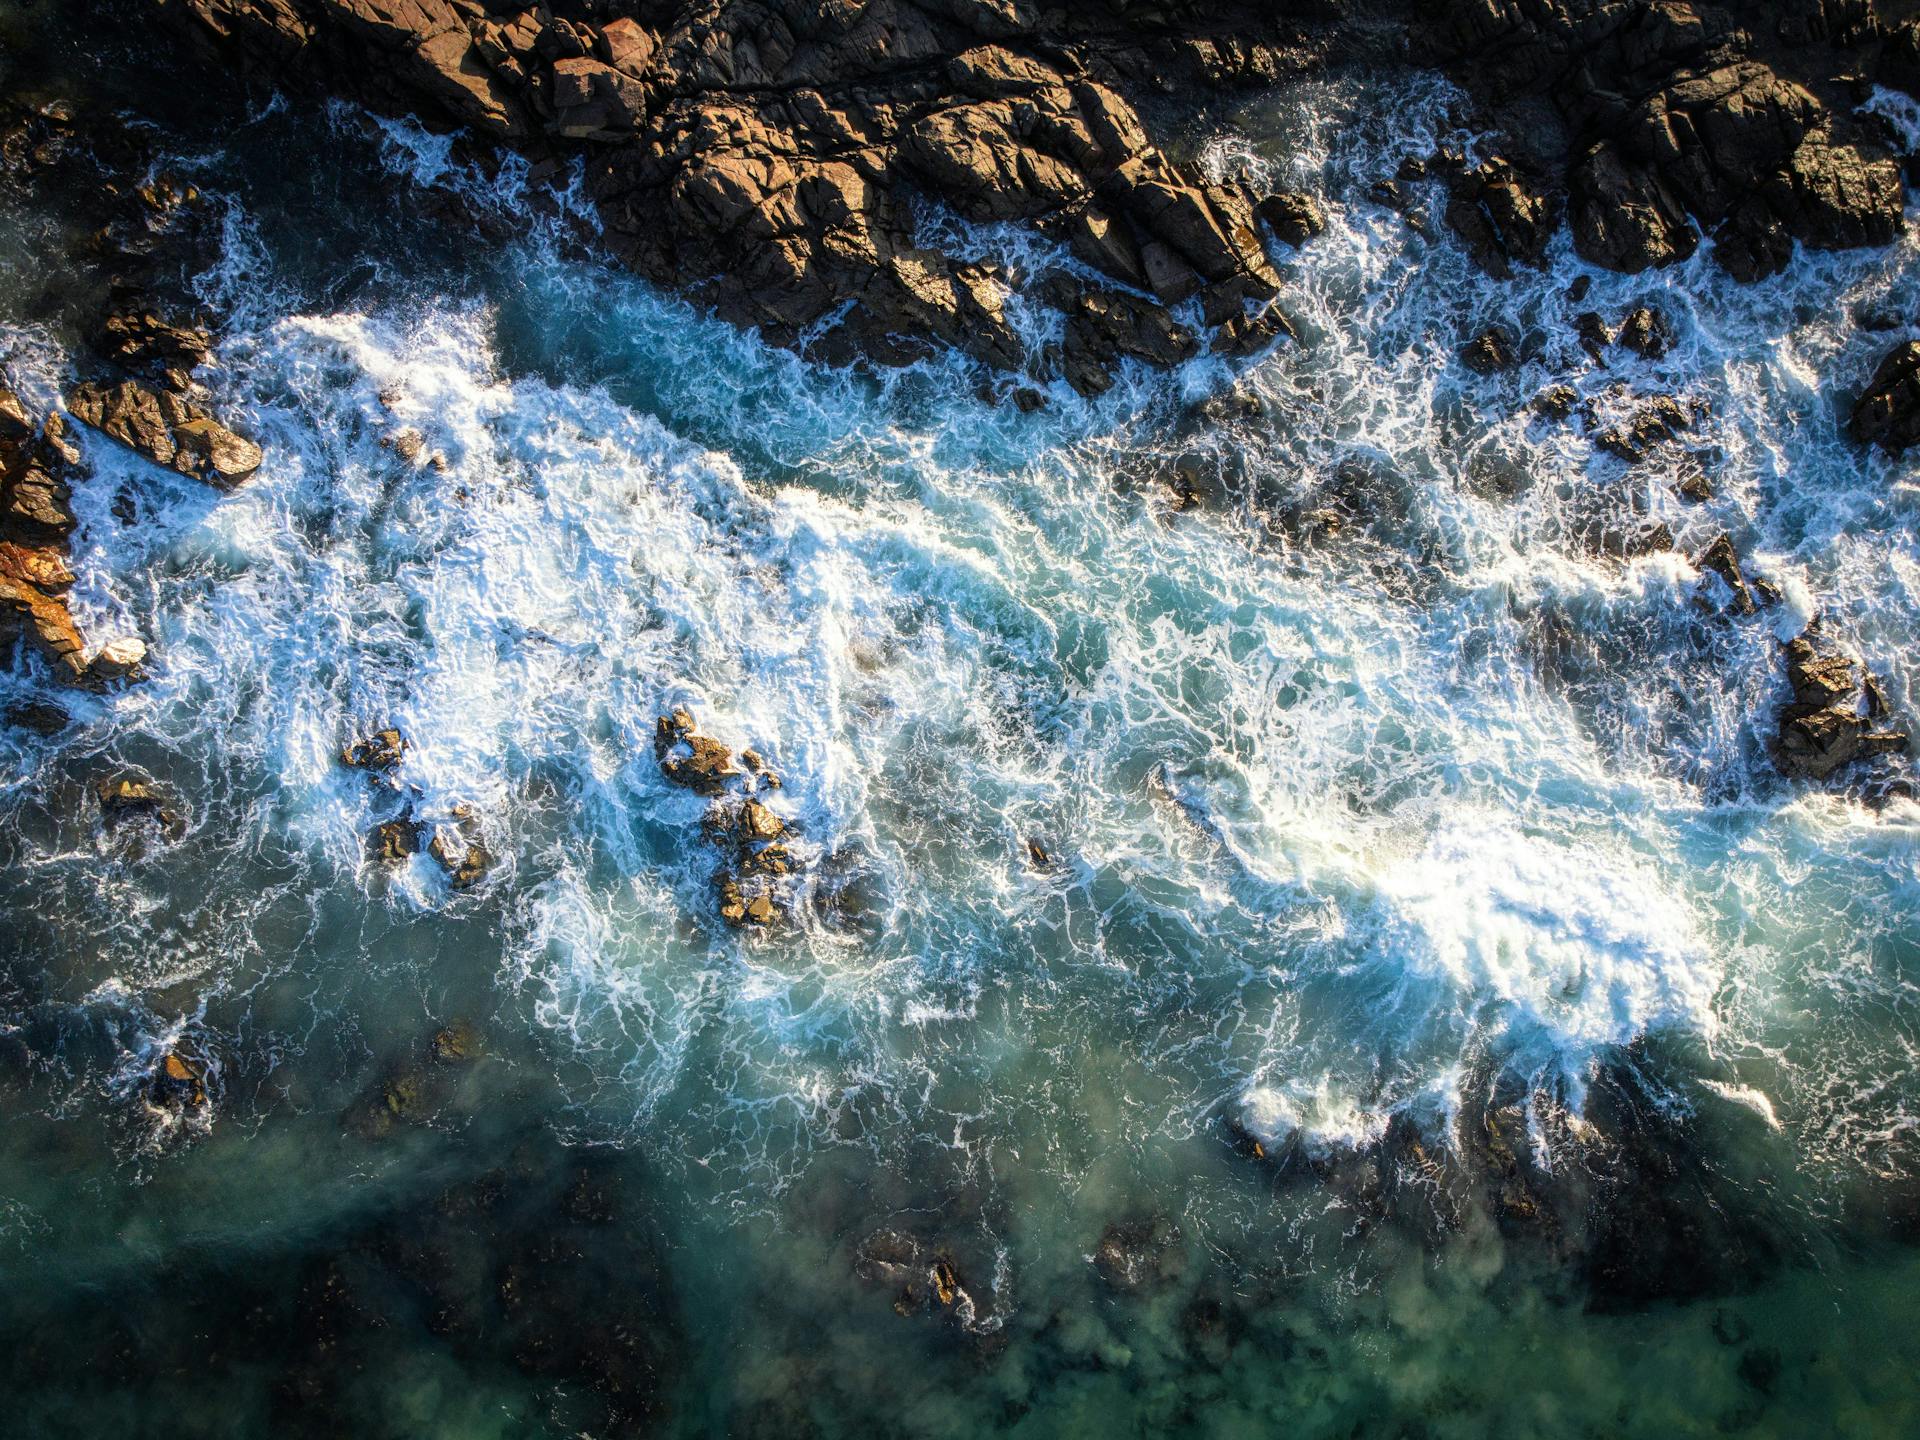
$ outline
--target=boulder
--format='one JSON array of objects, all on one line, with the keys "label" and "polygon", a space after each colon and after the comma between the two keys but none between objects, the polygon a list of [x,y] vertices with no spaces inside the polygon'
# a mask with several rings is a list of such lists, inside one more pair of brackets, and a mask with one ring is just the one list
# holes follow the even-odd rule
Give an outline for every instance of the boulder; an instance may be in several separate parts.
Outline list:
[{"label": "boulder", "polygon": [[95,790],[103,818],[111,827],[130,821],[150,820],[158,822],[165,830],[173,831],[179,827],[179,818],[156,785],[146,777],[130,773],[121,773],[97,782]]},{"label": "boulder", "polygon": [[654,751],[663,776],[670,782],[705,794],[720,794],[728,779],[738,774],[732,763],[732,752],[721,743],[698,733],[692,716],[682,707],[656,720]]},{"label": "boulder", "polygon": [[1482,376],[1487,376],[1513,368],[1517,363],[1513,339],[1503,327],[1494,326],[1476,336],[1461,352],[1461,359],[1469,369]]},{"label": "boulder", "polygon": [[1854,440],[1863,445],[1876,445],[1891,454],[1900,453],[1920,439],[1920,342],[1907,341],[1885,355],[1851,413],[1849,429]]},{"label": "boulder", "polygon": [[259,469],[263,457],[259,447],[216,422],[196,405],[166,390],[157,393],[131,380],[112,385],[85,382],[67,395],[67,410],[76,418],[153,462],[226,491],[235,488]]},{"label": "boulder", "polygon": [[379,824],[368,838],[368,857],[378,863],[391,865],[402,863],[420,850],[423,827],[408,816]]},{"label": "boulder", "polygon": [[1782,708],[1773,753],[1777,767],[1790,778],[1823,779],[1856,762],[1877,756],[1906,753],[1910,747],[1907,734],[1877,726],[1885,708],[1877,687],[1860,662],[1838,650],[1815,625],[1785,646],[1787,677],[1793,698]]},{"label": "boulder", "polygon": [[1462,241],[1476,264],[1494,278],[1509,279],[1516,264],[1539,268],[1559,221],[1558,209],[1539,182],[1523,174],[1508,159],[1497,157],[1472,170],[1457,170],[1450,179],[1445,219]]},{"label": "boulder", "polygon": [[1291,246],[1300,247],[1325,232],[1327,222],[1323,207],[1311,196],[1296,192],[1277,192],[1261,199],[1255,212],[1277,239]]}]

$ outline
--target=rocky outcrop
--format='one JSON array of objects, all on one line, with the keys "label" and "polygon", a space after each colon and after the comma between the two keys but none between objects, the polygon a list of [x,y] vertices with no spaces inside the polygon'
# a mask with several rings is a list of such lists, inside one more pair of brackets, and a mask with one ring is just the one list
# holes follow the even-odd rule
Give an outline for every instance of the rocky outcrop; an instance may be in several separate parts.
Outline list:
[{"label": "rocky outcrop", "polygon": [[1782,709],[1773,756],[1782,772],[1793,778],[1824,779],[1851,763],[1877,756],[1907,753],[1910,745],[1906,733],[1881,728],[1887,708],[1878,686],[1864,666],[1831,642],[1816,624],[1786,646],[1787,677],[1793,699]]},{"label": "rocky outcrop", "polygon": [[146,647],[130,637],[111,642],[92,655],[63,597],[76,580],[68,560],[68,538],[76,526],[68,477],[74,473],[73,454],[56,415],[35,427],[15,393],[0,385],[0,646],[23,638],[41,655],[57,679],[72,684],[97,684],[137,677]]},{"label": "rocky outcrop", "polygon": [[698,732],[693,716],[682,707],[657,720],[654,752],[665,779],[714,799],[702,820],[702,835],[724,858],[711,878],[721,918],[732,927],[768,928],[791,910],[792,878],[803,870],[801,858],[789,843],[788,823],[757,796],[781,788],[783,782],[763,756],[751,749],[743,750],[737,767],[730,747]]},{"label": "rocky outcrop", "polygon": [[[1167,307],[1199,295],[1214,328],[1242,320],[1276,295],[1280,284],[1258,232],[1261,218],[1289,245],[1314,235],[1324,222],[1309,197],[1257,195],[1240,183],[1214,180],[1159,147],[1125,90],[1127,71],[1191,65],[1236,82],[1259,42],[1247,34],[1192,50],[1191,32],[1225,29],[1213,6],[1154,8],[1117,16],[969,0],[878,0],[854,7],[793,0],[684,0],[647,6],[466,4],[442,0],[154,0],[249,65],[318,76],[383,105],[457,120],[501,142],[582,154],[611,247],[656,282],[688,290],[728,318],[827,357],[912,360],[935,340],[1007,369],[1059,367],[1059,358],[1026,355],[1005,313],[1014,279],[925,240],[929,204],[975,220],[1028,224],[1057,239],[1092,270]],[[1104,363],[1065,361],[1067,377],[1086,389],[1111,380]],[[1120,351],[1162,365],[1190,353],[1156,347]],[[1232,343],[1251,344],[1242,323]]]},{"label": "rocky outcrop", "polygon": [[[1904,184],[1898,165],[1840,109],[1776,66],[1807,61],[1812,47],[1862,50],[1865,61],[1881,34],[1878,26],[1777,21],[1772,30],[1741,28],[1747,17],[1734,7],[1680,0],[1548,0],[1519,7],[1496,0],[1445,0],[1429,8],[1424,52],[1450,67],[1477,93],[1502,102],[1529,95],[1550,102],[1565,127],[1560,141],[1574,242],[1582,257],[1611,269],[1636,271],[1683,261],[1710,234],[1717,263],[1739,279],[1758,279],[1785,266],[1795,240],[1820,249],[1885,243],[1901,230]],[[1855,62],[1837,55],[1822,62],[1837,77]]]},{"label": "rocky outcrop", "polygon": [[1868,385],[1852,410],[1849,429],[1852,436],[1861,445],[1875,445],[1895,455],[1920,440],[1920,342],[1909,341],[1898,346],[1882,359]]},{"label": "rocky outcrop", "polygon": [[116,384],[84,383],[69,391],[65,401],[71,415],[158,465],[169,467],[222,490],[232,490],[258,470],[263,458],[259,447],[218,423],[198,405],[170,391],[151,389],[129,379]]}]

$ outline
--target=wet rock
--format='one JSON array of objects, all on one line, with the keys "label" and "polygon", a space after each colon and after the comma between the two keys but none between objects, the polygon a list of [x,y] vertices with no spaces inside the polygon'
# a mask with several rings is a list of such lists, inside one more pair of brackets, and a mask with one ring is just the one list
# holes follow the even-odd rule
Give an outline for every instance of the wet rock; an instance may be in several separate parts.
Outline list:
[{"label": "wet rock", "polygon": [[87,669],[88,679],[101,685],[123,682],[130,683],[143,679],[148,652],[146,644],[136,637],[118,637],[105,643],[89,662]]},{"label": "wet rock", "polygon": [[388,727],[374,732],[367,738],[352,742],[343,747],[340,755],[341,763],[350,768],[362,769],[379,774],[390,772],[399,766],[411,744],[397,728]]},{"label": "wet rock", "polygon": [[1614,343],[1614,332],[1601,315],[1592,311],[1582,313],[1575,318],[1575,333],[1585,351],[1596,363],[1602,362],[1604,354]]},{"label": "wet rock", "polygon": [[963,1282],[954,1254],[947,1247],[926,1243],[899,1229],[884,1229],[869,1236],[854,1249],[854,1273],[865,1283],[893,1292],[893,1309],[904,1318],[926,1313],[948,1312],[963,1320],[971,1320],[975,1305]]},{"label": "wet rock", "polygon": [[1630,464],[1638,464],[1661,445],[1676,438],[1694,423],[1697,412],[1672,396],[1656,396],[1639,405],[1624,423],[1605,428],[1594,437],[1594,443],[1600,449]]},{"label": "wet rock", "polygon": [[402,863],[420,851],[423,827],[408,817],[380,823],[368,838],[368,856],[378,863],[391,865]]},{"label": "wet rock", "polygon": [[180,389],[186,373],[203,364],[212,349],[213,337],[203,325],[174,325],[150,308],[116,308],[103,319],[95,340],[95,349],[104,357],[130,371],[147,372],[161,378],[170,388]]},{"label": "wet rock", "polygon": [[1554,422],[1563,422],[1572,415],[1579,401],[1578,393],[1573,387],[1564,384],[1551,386],[1535,398],[1533,409],[1541,417]]},{"label": "wet rock", "polygon": [[1496,157],[1470,171],[1457,171],[1449,178],[1449,198],[1445,218],[1480,269],[1500,280],[1510,278],[1515,264],[1539,268],[1560,217],[1543,185],[1522,173],[1506,158]]},{"label": "wet rock", "polygon": [[149,1098],[156,1107],[170,1109],[193,1109],[204,1105],[207,1099],[203,1081],[203,1071],[198,1064],[177,1050],[166,1055],[156,1070],[149,1087]]},{"label": "wet rock", "polygon": [[1859,444],[1876,445],[1891,454],[1900,453],[1920,439],[1920,342],[1907,341],[1884,356],[1850,415],[1850,434]]},{"label": "wet rock", "polygon": [[111,385],[88,382],[75,387],[67,396],[67,409],[74,417],[153,462],[223,490],[232,490],[256,472],[264,457],[257,446],[218,423],[196,405],[166,390],[157,393],[130,380]]},{"label": "wet rock", "polygon": [[0,722],[10,727],[49,737],[59,734],[73,722],[70,714],[60,706],[44,702],[31,701],[10,705],[0,716]]},{"label": "wet rock", "polygon": [[703,794],[720,794],[727,780],[737,774],[732,763],[732,752],[724,745],[697,732],[694,719],[685,709],[677,709],[657,720],[654,744],[655,755],[665,779]]},{"label": "wet rock", "polygon": [[1511,334],[1502,327],[1495,326],[1481,333],[1462,350],[1461,357],[1469,369],[1480,375],[1487,376],[1513,368],[1518,363]]},{"label": "wet rock", "polygon": [[47,547],[23,546],[10,541],[0,541],[0,644],[9,644],[23,635],[46,660],[57,678],[73,684],[86,678],[87,669],[84,642],[65,603],[41,587],[41,581],[65,573],[64,553]]},{"label": "wet rock", "polygon": [[1049,870],[1054,862],[1049,852],[1037,838],[1029,837],[1025,843],[1029,862],[1036,870]]},{"label": "wet rock", "polygon": [[1754,614],[1758,608],[1741,568],[1735,548],[1729,536],[1723,534],[1710,543],[1693,562],[1695,570],[1713,578],[1721,597],[1715,600],[1715,607],[1729,609],[1736,615],[1746,616]]},{"label": "wet rock", "polygon": [[1295,192],[1277,192],[1261,200],[1255,212],[1278,240],[1297,248],[1322,234],[1327,229],[1324,208],[1311,196]]},{"label": "wet rock", "polygon": [[144,776],[124,773],[101,780],[95,788],[103,819],[110,826],[139,821],[154,821],[170,832],[179,828],[179,818],[156,785]]},{"label": "wet rock", "polygon": [[1823,779],[1858,761],[1909,752],[1908,735],[1878,726],[1885,709],[1877,687],[1858,660],[1839,651],[1816,625],[1784,647],[1788,682],[1794,698],[1782,709],[1773,754],[1777,767],[1790,778]]},{"label": "wet rock", "polygon": [[1616,334],[1617,343],[1648,359],[1657,359],[1665,356],[1673,346],[1675,338],[1670,324],[1663,314],[1648,307],[1640,307],[1629,313]]},{"label": "wet rock", "polygon": [[467,890],[479,884],[493,867],[494,857],[483,841],[471,832],[471,823],[463,819],[458,832],[440,828],[435,830],[428,845],[428,852],[447,875],[452,888],[457,891]]}]

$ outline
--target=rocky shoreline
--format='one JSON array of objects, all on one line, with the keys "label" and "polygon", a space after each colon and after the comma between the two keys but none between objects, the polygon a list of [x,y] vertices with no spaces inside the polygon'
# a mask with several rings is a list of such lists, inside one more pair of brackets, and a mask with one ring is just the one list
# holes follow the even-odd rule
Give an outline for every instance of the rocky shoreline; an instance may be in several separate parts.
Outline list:
[{"label": "rocky shoreline", "polygon": [[[1209,97],[1346,67],[1441,69],[1467,87],[1508,150],[1478,164],[1443,155],[1380,182],[1387,203],[1429,175],[1447,185],[1447,224],[1489,274],[1539,264],[1563,217],[1583,258],[1619,271],[1675,264],[1706,243],[1729,274],[1751,281],[1782,270],[1796,242],[1823,249],[1885,244],[1901,229],[1906,180],[1871,123],[1853,113],[1873,82],[1920,86],[1920,23],[1858,0],[1765,6],[1657,0],[1304,4],[1285,13],[1233,0],[1070,7],[1025,0],[882,0],[852,7],[793,0],[576,1],[531,6],[495,0],[153,0],[188,34],[267,83],[313,83],[540,157],[537,174],[554,181],[578,158],[613,253],[653,281],[686,291],[726,318],[826,361],[910,362],[943,343],[1004,369],[1098,393],[1121,356],[1174,365],[1203,346],[1243,356],[1290,332],[1275,252],[1308,241],[1321,225],[1317,200],[1208,177],[1172,144],[1181,116]],[[1097,278],[1035,286],[1029,297],[1064,316],[1064,339],[1028,355],[1005,310],[1027,278],[962,260],[920,240],[929,209],[1029,228],[1063,245]]]}]

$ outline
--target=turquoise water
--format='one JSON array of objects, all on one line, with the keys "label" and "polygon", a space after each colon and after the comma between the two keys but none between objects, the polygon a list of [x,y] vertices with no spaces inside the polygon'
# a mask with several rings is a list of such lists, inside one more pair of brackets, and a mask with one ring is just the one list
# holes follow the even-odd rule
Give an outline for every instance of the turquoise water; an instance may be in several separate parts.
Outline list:
[{"label": "turquoise water", "polygon": [[[584,211],[532,207],[513,166],[487,175],[442,139],[307,102],[171,118],[160,152],[219,205],[222,243],[195,290],[223,322],[215,406],[267,450],[259,477],[222,498],[96,442],[78,495],[77,609],[93,630],[147,635],[154,674],[55,741],[0,731],[0,1260],[10,1425],[25,1434],[614,1434],[1905,1435],[1915,1431],[1913,1091],[1920,809],[1781,782],[1764,754],[1785,685],[1774,649],[1814,612],[1873,663],[1897,715],[1916,715],[1915,470],[1847,446],[1838,420],[1893,334],[1854,325],[1870,309],[1911,314],[1920,241],[1875,254],[1812,257],[1748,290],[1693,265],[1566,295],[1577,261],[1498,286],[1362,197],[1402,154],[1454,138],[1444,86],[1323,84],[1210,120],[1200,154],[1325,196],[1330,233],[1282,264],[1303,341],[1236,373],[1208,360],[1023,416],[956,359],[880,376],[816,370],[597,262]],[[775,933],[740,935],[717,918],[700,799],[661,778],[652,727],[672,706],[773,763],[801,868]],[[67,309],[44,298],[44,210],[13,200],[0,291],[7,378],[48,406],[78,363]],[[1562,379],[1614,416],[1648,392],[1711,402],[1685,447],[1631,473],[1529,405]],[[498,863],[460,892],[424,853],[393,872],[366,863],[366,833],[404,807],[446,825],[466,806]],[[1689,556],[1725,530],[1784,600],[1752,623],[1704,613]],[[180,797],[178,841],[101,830],[90,784],[131,765]],[[1662,361],[1585,359],[1572,316],[1658,304],[1680,339]],[[1621,563],[1597,552],[1595,528],[1637,509],[1673,528],[1678,550]],[[337,764],[341,744],[392,723],[412,741],[393,791]],[[205,1062],[210,1104],[185,1113],[146,1103],[153,1067],[177,1049]],[[1482,380],[1453,356],[1495,319],[1523,335],[1521,370]],[[964,243],[1036,266],[1066,263],[1015,232],[966,231]],[[433,218],[456,195],[484,224]]]}]

